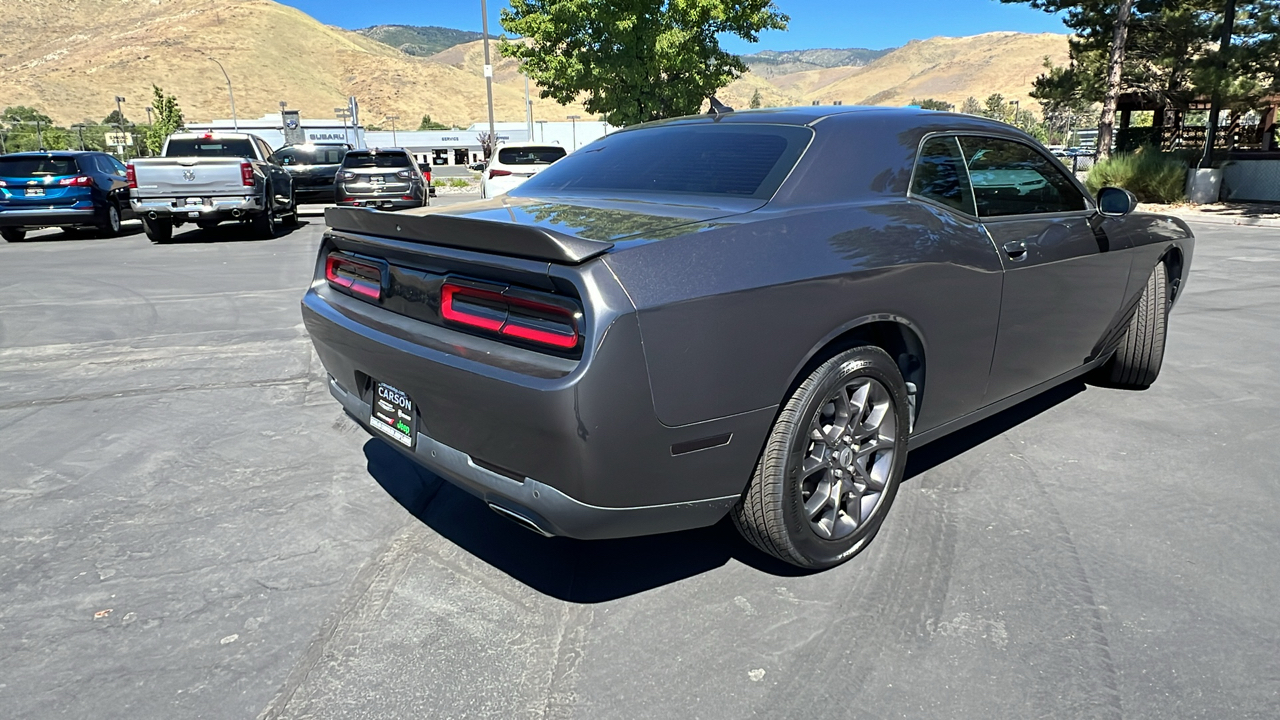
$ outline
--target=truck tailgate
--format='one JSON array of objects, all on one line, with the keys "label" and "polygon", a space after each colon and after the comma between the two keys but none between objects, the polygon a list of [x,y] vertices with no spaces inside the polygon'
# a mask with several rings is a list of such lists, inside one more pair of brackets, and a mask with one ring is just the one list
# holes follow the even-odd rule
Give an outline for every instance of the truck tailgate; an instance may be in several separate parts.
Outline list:
[{"label": "truck tailgate", "polygon": [[246,187],[243,182],[241,168],[242,160],[238,158],[195,157],[137,159],[133,161],[138,188],[134,192],[134,197],[169,197],[235,195],[244,194]]}]

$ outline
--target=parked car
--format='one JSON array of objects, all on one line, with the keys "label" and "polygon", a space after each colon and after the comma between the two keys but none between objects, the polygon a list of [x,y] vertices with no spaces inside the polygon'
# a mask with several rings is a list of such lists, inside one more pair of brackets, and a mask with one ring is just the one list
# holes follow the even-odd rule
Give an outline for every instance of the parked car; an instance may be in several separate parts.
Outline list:
[{"label": "parked car", "polygon": [[351,145],[343,143],[306,143],[286,146],[275,151],[272,159],[286,170],[292,178],[298,203],[329,203],[333,201],[336,186],[335,179],[345,154],[352,149]]},{"label": "parked car", "polygon": [[485,199],[495,197],[512,190],[565,156],[567,152],[562,146],[543,143],[517,142],[498,145],[481,179],[481,198]]},{"label": "parked car", "polygon": [[292,228],[298,224],[297,205],[291,175],[273,159],[271,147],[256,135],[241,133],[177,133],[167,138],[160,157],[136,159],[127,164],[132,209],[141,217],[147,237],[155,243],[169,242],[175,227],[191,221],[206,230],[229,220],[246,224],[260,237],[275,237],[278,223]]},{"label": "parked car", "polygon": [[122,220],[133,216],[128,201],[128,186],[125,166],[113,157],[102,152],[59,151],[17,153],[0,156],[0,236],[11,242],[22,241],[29,230],[45,227],[57,227],[67,229],[93,228],[100,236],[109,237],[119,233]]},{"label": "parked car", "polygon": [[421,207],[429,204],[429,174],[424,174],[408,151],[398,148],[376,148],[349,152],[343,160],[342,168],[338,171],[335,201],[341,206],[373,207],[391,210]]},{"label": "parked car", "polygon": [[[886,518],[912,450],[1085,373],[1118,387],[1144,388],[1155,380],[1161,366],[1167,317],[1188,276],[1195,240],[1184,221],[1135,211],[1135,197],[1119,188],[1102,188],[1096,199],[1031,137],[1004,124],[966,115],[898,108],[807,107],[724,113],[641,125],[599,139],[497,199],[393,216],[368,210],[330,209],[315,280],[301,302],[305,324],[328,375],[329,392],[370,432],[522,525],[543,534],[589,539],[664,532],[709,525],[728,514],[749,543],[785,561],[813,569],[837,565],[868,545]],[[970,182],[967,164],[980,155],[989,170],[1039,174],[1045,187],[1029,195],[1008,195]]]},{"label": "parked car", "polygon": [[469,169],[476,172],[483,172],[488,164],[483,161],[472,164],[468,166]]}]

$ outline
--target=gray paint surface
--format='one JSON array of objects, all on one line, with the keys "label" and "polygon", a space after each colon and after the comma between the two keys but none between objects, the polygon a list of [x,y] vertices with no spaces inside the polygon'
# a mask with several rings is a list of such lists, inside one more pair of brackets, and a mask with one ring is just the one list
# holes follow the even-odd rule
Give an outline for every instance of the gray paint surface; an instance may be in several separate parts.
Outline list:
[{"label": "gray paint surface", "polygon": [[1133,393],[1073,384],[918,452],[884,529],[866,552],[836,570],[805,577],[763,562],[723,527],[653,538],[590,543],[540,539],[489,512],[468,496],[423,474],[341,418],[301,332],[296,301],[311,275],[319,233],[314,223],[276,241],[238,243],[231,227],[213,234],[222,241],[152,246],[137,234],[118,239],[0,245],[0,707],[6,717],[173,718],[363,718],[906,717],[1271,718],[1280,704],[1277,507],[1280,457],[1280,329],[1277,231],[1200,224],[1194,274],[1174,312],[1163,374],[1149,391]]}]

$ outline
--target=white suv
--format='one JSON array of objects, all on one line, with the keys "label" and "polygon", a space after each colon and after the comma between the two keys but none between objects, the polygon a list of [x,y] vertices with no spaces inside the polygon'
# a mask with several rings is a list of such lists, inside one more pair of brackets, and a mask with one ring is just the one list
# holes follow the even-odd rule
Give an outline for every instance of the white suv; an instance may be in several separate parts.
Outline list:
[{"label": "white suv", "polygon": [[481,198],[492,198],[512,190],[534,175],[565,156],[567,152],[562,146],[551,144],[527,142],[516,142],[497,145],[491,161],[485,169],[481,182]]}]

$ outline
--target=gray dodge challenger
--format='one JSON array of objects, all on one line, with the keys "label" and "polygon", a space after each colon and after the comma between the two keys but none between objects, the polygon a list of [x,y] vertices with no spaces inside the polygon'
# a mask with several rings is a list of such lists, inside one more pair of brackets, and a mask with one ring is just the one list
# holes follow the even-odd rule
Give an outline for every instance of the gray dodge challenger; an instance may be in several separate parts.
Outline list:
[{"label": "gray dodge challenger", "polygon": [[804,568],[826,568],[849,558],[871,542],[893,504],[908,451],[1084,373],[1112,387],[1144,388],[1155,380],[1162,362],[1166,318],[1186,279],[1195,240],[1181,219],[1134,212],[1134,196],[1108,187],[1095,198],[1036,141],[1007,125],[966,115],[893,108],[807,107],[721,113],[651,123],[613,133],[569,155],[508,194],[488,201],[392,214],[369,209],[330,208],[314,281],[301,304],[306,325],[329,376],[329,389],[354,419],[422,465],[476,495],[498,513],[542,534],[594,540],[710,526],[728,514],[743,536],[760,550]]}]

